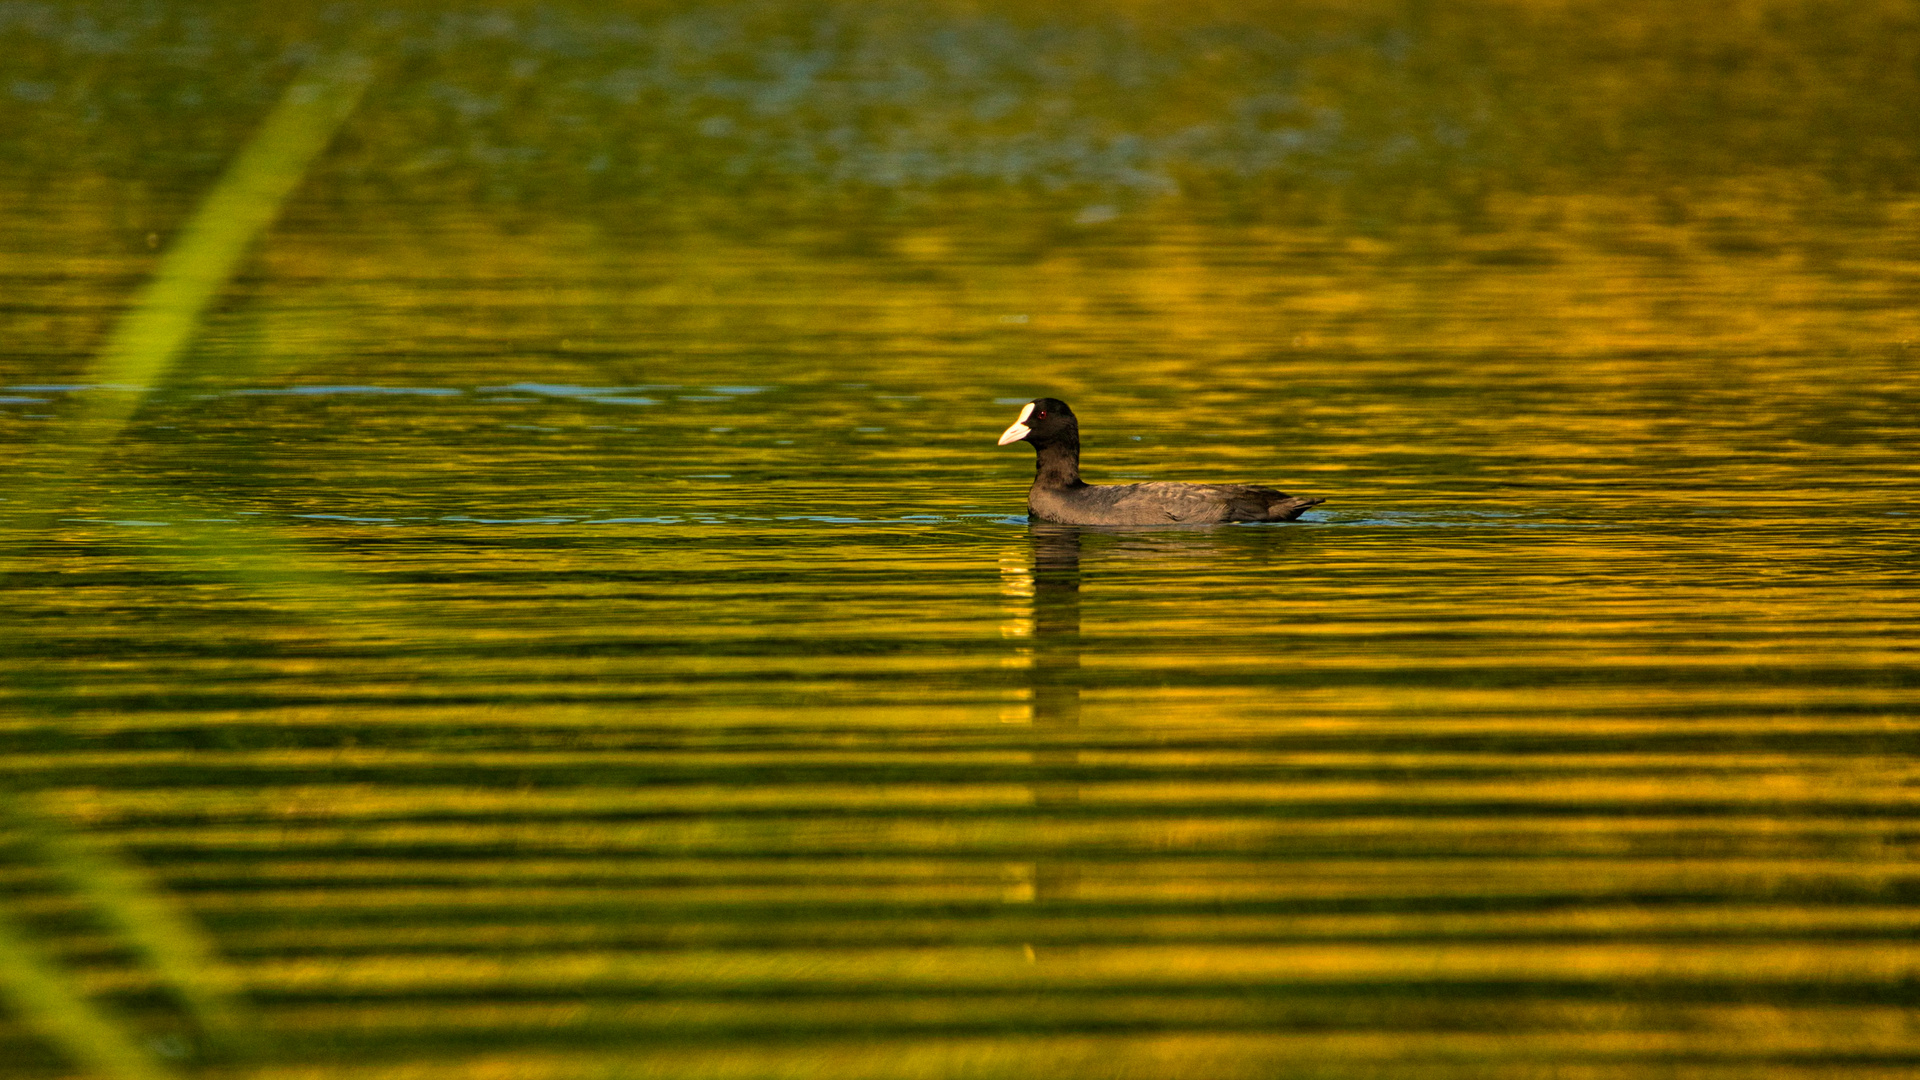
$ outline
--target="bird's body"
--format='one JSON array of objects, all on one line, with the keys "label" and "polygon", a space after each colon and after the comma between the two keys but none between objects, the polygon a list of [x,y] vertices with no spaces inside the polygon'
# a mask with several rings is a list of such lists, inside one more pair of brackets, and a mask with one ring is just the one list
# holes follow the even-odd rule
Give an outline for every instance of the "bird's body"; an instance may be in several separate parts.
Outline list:
[{"label": "bird's body", "polygon": [[1036,475],[1028,497],[1029,515],[1040,520],[1067,525],[1155,525],[1293,521],[1305,510],[1325,500],[1291,495],[1265,486],[1245,484],[1209,484],[1156,482],[1121,485],[1091,485],[1078,478],[1079,445],[1077,419],[1069,407],[1058,399],[1044,398],[1030,402],[998,441],[1003,445],[1018,441],[1030,441],[1036,448]]},{"label": "bird's body", "polygon": [[1061,488],[1043,487],[1037,482],[1029,493],[1029,514],[1048,522],[1079,525],[1147,525],[1279,521],[1291,521],[1306,509],[1324,500],[1291,496],[1271,488],[1252,485],[1161,482],[1120,485],[1080,485]]}]

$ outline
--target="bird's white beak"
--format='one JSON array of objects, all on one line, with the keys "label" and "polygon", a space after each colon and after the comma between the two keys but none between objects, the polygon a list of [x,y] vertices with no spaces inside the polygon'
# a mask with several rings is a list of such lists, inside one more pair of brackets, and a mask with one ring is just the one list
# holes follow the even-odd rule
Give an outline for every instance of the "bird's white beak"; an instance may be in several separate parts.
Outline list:
[{"label": "bird's white beak", "polygon": [[1031,402],[1024,406],[1015,422],[1003,432],[998,441],[997,445],[1004,446],[1023,439],[1030,433],[1030,429],[1025,422],[1031,414],[1034,407]]}]

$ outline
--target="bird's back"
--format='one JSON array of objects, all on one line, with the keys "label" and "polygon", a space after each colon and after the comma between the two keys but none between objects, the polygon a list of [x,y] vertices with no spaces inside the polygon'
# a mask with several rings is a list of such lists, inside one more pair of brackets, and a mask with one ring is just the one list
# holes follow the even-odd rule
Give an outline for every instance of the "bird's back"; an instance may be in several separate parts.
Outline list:
[{"label": "bird's back", "polygon": [[1114,525],[1195,524],[1235,522],[1288,521],[1324,500],[1292,496],[1274,489],[1253,485],[1154,482],[1126,485],[1087,485],[1061,490],[1036,488],[1030,493],[1029,508],[1039,518],[1065,524]]}]

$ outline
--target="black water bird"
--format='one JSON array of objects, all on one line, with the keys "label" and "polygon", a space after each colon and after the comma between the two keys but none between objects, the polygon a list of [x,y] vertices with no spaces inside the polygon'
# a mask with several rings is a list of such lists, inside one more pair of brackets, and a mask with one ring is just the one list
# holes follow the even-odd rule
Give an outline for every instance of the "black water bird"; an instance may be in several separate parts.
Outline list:
[{"label": "black water bird", "polygon": [[1072,525],[1153,525],[1291,521],[1324,499],[1295,496],[1258,485],[1156,482],[1121,485],[1089,485],[1080,479],[1078,470],[1080,446],[1077,419],[1066,403],[1054,398],[1039,398],[1023,406],[1016,421],[998,438],[999,446],[1025,440],[1036,448],[1036,476],[1027,497],[1030,516],[1048,522]]}]

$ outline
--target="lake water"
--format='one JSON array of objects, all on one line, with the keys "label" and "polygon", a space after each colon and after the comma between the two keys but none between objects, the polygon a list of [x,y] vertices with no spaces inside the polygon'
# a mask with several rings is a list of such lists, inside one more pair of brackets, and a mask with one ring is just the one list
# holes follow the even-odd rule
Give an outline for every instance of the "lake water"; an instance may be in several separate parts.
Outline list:
[{"label": "lake water", "polygon": [[[0,435],[5,452],[1,923],[7,1076],[343,1078],[910,1077],[1899,1077],[1920,1069],[1920,557],[1920,65],[1911,7],[1777,2],[1719,17],[1644,5],[1201,5],[653,6],[614,16],[563,4],[447,12],[0,4],[0,145]],[[121,385],[98,359],[214,187],[309,60],[342,49],[372,57],[366,90],[151,384]],[[1328,499],[1297,523],[1154,531],[1029,525],[1030,448],[993,445],[1024,401],[1044,393],[1081,415],[1089,480],[1250,480]]]}]

